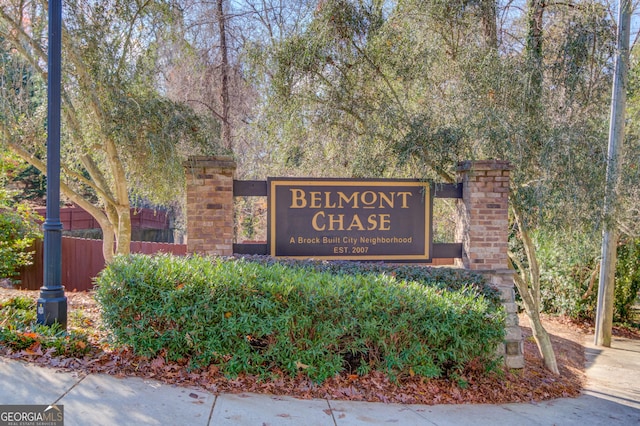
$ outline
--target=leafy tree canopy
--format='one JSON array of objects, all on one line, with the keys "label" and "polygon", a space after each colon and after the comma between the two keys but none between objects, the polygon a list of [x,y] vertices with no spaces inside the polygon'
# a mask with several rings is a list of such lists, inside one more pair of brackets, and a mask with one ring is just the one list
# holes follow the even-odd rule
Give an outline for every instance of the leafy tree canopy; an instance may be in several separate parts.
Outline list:
[{"label": "leafy tree canopy", "polygon": [[[129,208],[131,199],[144,199],[151,203],[162,204],[175,200],[182,192],[183,173],[181,161],[185,152],[215,152],[217,148],[217,124],[200,116],[183,104],[172,102],[162,94],[158,81],[160,58],[157,53],[157,43],[164,27],[163,21],[171,18],[171,3],[163,1],[123,1],[89,2],[80,0],[65,2],[63,38],[63,131],[61,147],[62,163],[62,178],[61,189],[65,196],[92,214],[103,229],[105,259],[111,258],[115,241],[118,252],[125,253],[129,251],[130,231]],[[3,136],[2,148],[11,150],[43,172],[46,168],[45,143],[44,82],[46,78],[47,45],[46,28],[46,5],[38,2],[5,2],[0,8],[0,50],[3,63],[2,84],[3,91],[11,90],[14,97],[3,94],[0,106],[0,130]]]}]

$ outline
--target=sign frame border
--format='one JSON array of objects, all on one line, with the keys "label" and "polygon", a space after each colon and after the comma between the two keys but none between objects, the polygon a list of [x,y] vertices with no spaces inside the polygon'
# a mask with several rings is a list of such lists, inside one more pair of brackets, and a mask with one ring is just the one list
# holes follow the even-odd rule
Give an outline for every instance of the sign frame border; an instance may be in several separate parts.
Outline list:
[{"label": "sign frame border", "polygon": [[[267,177],[267,253],[274,258],[286,258],[305,259],[378,262],[417,263],[431,262],[433,251],[433,207],[434,191],[433,182],[417,179],[356,178],[322,178],[300,177]],[[356,255],[352,256],[336,255],[302,255],[298,256],[288,255],[276,255],[276,219],[275,211],[277,203],[275,195],[277,186],[301,184],[308,186],[317,186],[330,185],[340,183],[344,186],[351,187],[366,184],[389,187],[403,185],[421,187],[428,192],[422,195],[427,199],[424,205],[425,226],[424,245],[424,253],[412,255]]]}]

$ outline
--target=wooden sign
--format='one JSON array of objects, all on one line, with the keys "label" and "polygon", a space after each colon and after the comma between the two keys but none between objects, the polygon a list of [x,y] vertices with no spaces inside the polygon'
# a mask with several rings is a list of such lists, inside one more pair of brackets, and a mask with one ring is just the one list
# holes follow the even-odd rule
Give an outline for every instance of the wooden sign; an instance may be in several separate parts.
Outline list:
[{"label": "wooden sign", "polygon": [[336,260],[429,261],[431,250],[431,188],[430,183],[416,180],[364,179],[327,179],[269,178],[268,183],[268,230],[269,254],[275,257],[294,257]]}]

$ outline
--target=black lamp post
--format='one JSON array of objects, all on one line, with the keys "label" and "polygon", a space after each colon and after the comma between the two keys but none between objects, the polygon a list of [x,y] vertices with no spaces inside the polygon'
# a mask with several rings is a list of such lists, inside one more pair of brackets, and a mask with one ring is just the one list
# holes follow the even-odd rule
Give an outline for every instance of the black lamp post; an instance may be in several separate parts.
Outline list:
[{"label": "black lamp post", "polygon": [[48,82],[47,150],[47,196],[46,219],[43,225],[44,235],[44,269],[43,284],[37,304],[37,323],[49,326],[57,323],[61,325],[64,330],[67,326],[67,301],[61,281],[62,273],[61,257],[62,241],[62,224],[60,220],[60,173],[61,97],[61,51],[62,29],[62,0],[49,0],[48,17],[49,21]]}]

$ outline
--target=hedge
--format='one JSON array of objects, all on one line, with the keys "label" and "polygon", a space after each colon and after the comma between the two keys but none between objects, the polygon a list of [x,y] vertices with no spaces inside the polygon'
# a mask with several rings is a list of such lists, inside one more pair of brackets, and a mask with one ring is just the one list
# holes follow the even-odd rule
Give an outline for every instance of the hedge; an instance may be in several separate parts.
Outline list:
[{"label": "hedge", "polygon": [[468,284],[452,291],[445,282],[434,286],[414,281],[401,280],[389,274],[365,272],[340,273],[316,270],[309,267],[223,258],[132,255],[117,257],[96,279],[96,297],[102,309],[104,322],[110,329],[116,344],[129,346],[138,354],[149,357],[165,356],[170,360],[187,360],[193,369],[213,364],[230,377],[243,373],[267,376],[279,371],[292,375],[303,374],[318,382],[344,372],[363,375],[373,370],[383,371],[394,379],[403,375],[441,377],[460,371],[472,360],[494,363],[495,349],[504,337],[504,315],[502,307]]}]

